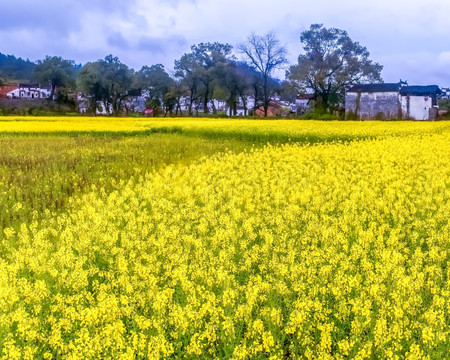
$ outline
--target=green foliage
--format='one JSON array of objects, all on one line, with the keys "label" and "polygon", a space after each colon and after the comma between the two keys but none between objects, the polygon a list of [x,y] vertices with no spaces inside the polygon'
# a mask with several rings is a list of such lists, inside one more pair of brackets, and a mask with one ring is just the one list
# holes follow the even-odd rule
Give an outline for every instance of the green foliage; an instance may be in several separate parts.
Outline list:
[{"label": "green foliage", "polygon": [[[57,133],[35,135],[5,134],[0,135],[0,183],[14,184],[14,191],[0,192],[0,200],[2,207],[0,214],[0,223],[2,228],[11,227],[18,229],[21,223],[32,221],[36,216],[40,218],[49,216],[51,212],[61,212],[68,203],[71,196],[75,196],[91,190],[92,186],[110,191],[120,189],[123,183],[156,170],[168,164],[187,164],[203,156],[210,155],[230,149],[234,151],[242,151],[247,148],[251,148],[251,144],[234,139],[212,139],[188,136],[177,134],[177,129],[163,129],[157,132],[149,131],[145,133],[68,133],[62,136]],[[16,213],[17,203],[21,207],[21,211]]]},{"label": "green foliage", "polygon": [[62,115],[67,115],[72,112],[76,111],[76,103],[69,101],[60,102],[43,100],[43,99],[38,100],[18,99],[12,102],[7,99],[0,99],[0,115],[39,115],[43,116]]},{"label": "green foliage", "polygon": [[146,107],[153,110],[153,116],[158,116],[160,115],[162,110],[161,107],[161,102],[159,98],[155,98],[151,99],[148,99],[146,102]]},{"label": "green foliage", "polygon": [[438,105],[440,110],[450,111],[450,99],[443,98],[438,100]]},{"label": "green foliage", "polygon": [[78,86],[81,91],[90,97],[90,108],[93,112],[100,101],[104,104],[107,114],[112,109],[114,115],[118,115],[124,108],[124,102],[128,95],[128,91],[131,87],[133,79],[133,75],[130,69],[126,65],[121,63],[118,58],[108,54],[104,60],[99,60],[95,62],[85,64],[78,74]]},{"label": "green foliage", "polygon": [[70,87],[74,87],[76,77],[77,69],[73,60],[66,60],[56,56],[51,57],[47,55],[44,60],[39,60],[35,69],[35,78],[43,84],[48,83],[51,87],[51,91],[50,98],[53,99],[53,97],[61,88]]},{"label": "green foliage", "polygon": [[326,113],[328,112],[318,111],[313,110],[308,112],[300,118],[307,120],[322,120],[326,121],[337,120],[342,120],[342,117],[338,115],[334,114]]},{"label": "green foliage", "polygon": [[356,113],[352,111],[348,111],[346,114],[346,120],[359,120],[357,113]]},{"label": "green foliage", "polygon": [[29,80],[33,78],[34,71],[36,64],[27,59],[26,61],[21,58],[17,58],[12,55],[8,55],[0,53],[0,77],[1,77],[7,80],[30,79]]},{"label": "green foliage", "polygon": [[219,77],[224,73],[218,69],[232,59],[231,53],[232,45],[215,42],[213,43],[202,43],[191,46],[191,52],[183,54],[180,59],[175,61],[175,76],[181,80],[189,97],[189,115],[192,115],[192,108],[195,102],[202,104],[205,113],[209,112],[208,103],[213,98],[215,87],[218,85]]},{"label": "green foliage", "polygon": [[161,113],[172,112],[177,104],[177,96],[174,90],[175,82],[166,71],[163,65],[157,64],[149,67],[147,66],[143,66],[140,71],[135,74],[133,86],[135,88],[146,91],[142,94],[146,96],[146,106],[153,110],[153,115],[158,117]]}]

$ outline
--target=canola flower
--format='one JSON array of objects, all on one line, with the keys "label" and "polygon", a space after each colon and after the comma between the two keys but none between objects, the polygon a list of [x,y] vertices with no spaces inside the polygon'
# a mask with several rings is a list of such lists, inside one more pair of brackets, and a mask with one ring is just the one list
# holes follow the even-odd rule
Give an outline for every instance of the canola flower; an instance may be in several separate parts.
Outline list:
[{"label": "canola flower", "polygon": [[65,211],[70,198],[88,192],[92,186],[102,187],[108,192],[122,187],[120,182],[136,179],[148,172],[155,171],[169,164],[183,166],[195,161],[202,157],[231,149],[236,153],[252,147],[253,143],[232,139],[211,139],[200,137],[191,137],[180,134],[123,135],[97,136],[87,132],[76,136],[56,134],[46,135],[22,135],[0,134],[0,243],[4,235],[2,228],[20,229],[21,224],[54,216],[60,212]]},{"label": "canola flower", "polygon": [[171,133],[181,133],[193,136],[203,136],[213,138],[231,137],[255,141],[278,141],[282,142],[291,141],[314,142],[328,140],[351,140],[355,138],[371,138],[398,135],[410,135],[420,133],[441,133],[450,129],[450,124],[446,122],[428,122],[406,121],[397,122],[363,121],[344,121],[278,120],[205,119],[191,118],[113,118],[91,117],[62,117],[58,116],[45,118],[0,116],[0,134],[17,134],[47,133],[76,134],[89,132],[102,134],[115,133],[137,133],[150,134],[154,132]]},{"label": "canola flower", "polygon": [[[156,171],[167,164],[187,164],[201,157],[230,149],[235,152],[261,147],[268,142],[272,144],[291,143],[318,143],[334,141],[351,141],[358,139],[378,138],[395,135],[442,133],[448,131],[449,125],[445,122],[362,122],[284,121],[197,119],[188,118],[158,119],[66,117],[0,117],[0,217],[0,227],[18,230],[21,223],[47,218],[65,210],[68,200],[88,191],[92,185],[103,187],[109,192],[120,187],[120,182],[136,179],[147,172]],[[4,236],[0,230],[0,240]]]},{"label": "canola flower", "polygon": [[24,223],[19,230],[5,228],[0,259],[0,359],[158,359],[162,358],[305,359],[445,359],[450,352],[450,254],[449,243],[450,135],[448,131],[419,133],[412,135],[304,146],[293,144],[266,147],[237,154],[229,153],[211,157],[186,167],[169,166],[163,170],[123,184],[119,190],[109,193],[98,187],[80,198],[72,198],[67,212],[39,223]]}]

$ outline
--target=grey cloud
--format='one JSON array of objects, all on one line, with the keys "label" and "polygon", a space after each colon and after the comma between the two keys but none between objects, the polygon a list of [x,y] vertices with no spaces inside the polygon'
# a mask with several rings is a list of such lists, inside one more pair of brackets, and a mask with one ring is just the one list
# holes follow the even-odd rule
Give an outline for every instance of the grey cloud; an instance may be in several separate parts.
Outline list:
[{"label": "grey cloud", "polygon": [[123,49],[124,50],[129,49],[130,47],[130,45],[128,41],[123,37],[121,33],[116,32],[112,34],[107,38],[107,44],[110,46]]},{"label": "grey cloud", "polygon": [[141,38],[138,43],[137,48],[138,50],[160,54],[166,54],[172,50],[185,47],[189,44],[188,43],[187,39],[182,36],[171,36],[163,38],[159,38],[146,36]]},{"label": "grey cloud", "polygon": [[39,30],[47,33],[51,36],[59,36],[80,30],[82,20],[87,13],[97,13],[100,18],[113,14],[119,14],[125,18],[129,18],[131,14],[135,0],[122,1],[120,0],[80,0],[76,1],[60,0],[42,1],[28,0],[2,1],[1,8],[2,18],[0,24],[0,31],[23,30],[34,31]]},{"label": "grey cloud", "polygon": [[38,30],[61,36],[66,34],[72,30],[77,30],[80,26],[80,19],[75,15],[79,10],[79,6],[75,4],[69,5],[65,5],[61,3],[54,4],[28,1],[20,1],[18,2],[5,2],[2,6],[2,19],[0,25],[0,31],[23,30],[27,30],[31,32]]},{"label": "grey cloud", "polygon": [[54,54],[81,62],[92,61],[112,52],[126,63],[135,66],[160,62],[168,67],[194,44],[201,42],[216,41],[239,44],[252,32],[263,33],[273,29],[281,41],[288,44],[290,61],[293,65],[302,49],[299,37],[301,31],[307,29],[311,23],[323,23],[327,27],[335,27],[347,30],[353,40],[358,41],[370,51],[372,59],[384,65],[383,78],[387,81],[397,81],[399,77],[406,78],[415,83],[425,82],[450,83],[448,72],[450,58],[448,40],[450,33],[445,15],[450,11],[450,2],[435,0],[420,4],[405,0],[375,3],[343,0],[338,4],[331,0],[319,0],[313,3],[295,2],[288,0],[279,0],[275,12],[272,1],[261,0],[258,9],[258,16],[252,16],[255,4],[239,0],[125,0],[0,0],[0,52],[13,54],[30,59],[42,58],[47,54]]},{"label": "grey cloud", "polygon": [[181,3],[185,2],[193,4],[197,3],[197,0],[159,0],[159,3],[162,4],[167,4],[173,7],[175,7],[179,5]]}]

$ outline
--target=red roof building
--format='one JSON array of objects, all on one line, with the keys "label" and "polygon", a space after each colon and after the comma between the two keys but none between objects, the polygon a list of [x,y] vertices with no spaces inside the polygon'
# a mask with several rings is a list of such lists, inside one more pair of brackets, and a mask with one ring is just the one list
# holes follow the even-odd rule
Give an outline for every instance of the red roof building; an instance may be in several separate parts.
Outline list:
[{"label": "red roof building", "polygon": [[8,85],[0,86],[0,98],[7,98],[7,93],[8,93],[16,89],[18,89],[18,86],[13,84],[6,84]]}]

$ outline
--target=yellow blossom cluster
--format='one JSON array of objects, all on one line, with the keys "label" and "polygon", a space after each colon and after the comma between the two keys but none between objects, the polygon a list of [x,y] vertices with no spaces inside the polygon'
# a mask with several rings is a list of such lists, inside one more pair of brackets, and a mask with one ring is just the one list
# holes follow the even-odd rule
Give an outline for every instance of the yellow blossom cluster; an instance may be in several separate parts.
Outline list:
[{"label": "yellow blossom cluster", "polygon": [[0,132],[7,133],[76,133],[84,133],[88,132],[99,133],[127,133],[131,132],[149,134],[158,132],[167,133],[182,133],[187,135],[202,136],[216,138],[231,137],[246,140],[258,141],[262,140],[286,142],[299,140],[312,143],[318,141],[339,139],[345,141],[356,138],[371,138],[384,136],[403,135],[422,133],[441,133],[450,129],[450,124],[446,122],[421,122],[413,121],[391,122],[334,121],[292,120],[251,120],[229,119],[169,118],[114,118],[92,117],[50,117],[46,118],[20,117],[10,117],[0,116]]},{"label": "yellow blossom cluster", "polygon": [[450,350],[450,224],[450,133],[439,123],[440,131],[428,131],[347,142],[339,141],[313,145],[287,144],[213,156],[184,167],[170,166],[124,184],[120,189],[109,193],[99,188],[71,201],[67,211],[40,222],[24,223],[18,231],[6,227],[0,248],[0,359],[159,359],[163,358],[268,359],[446,359]]}]

